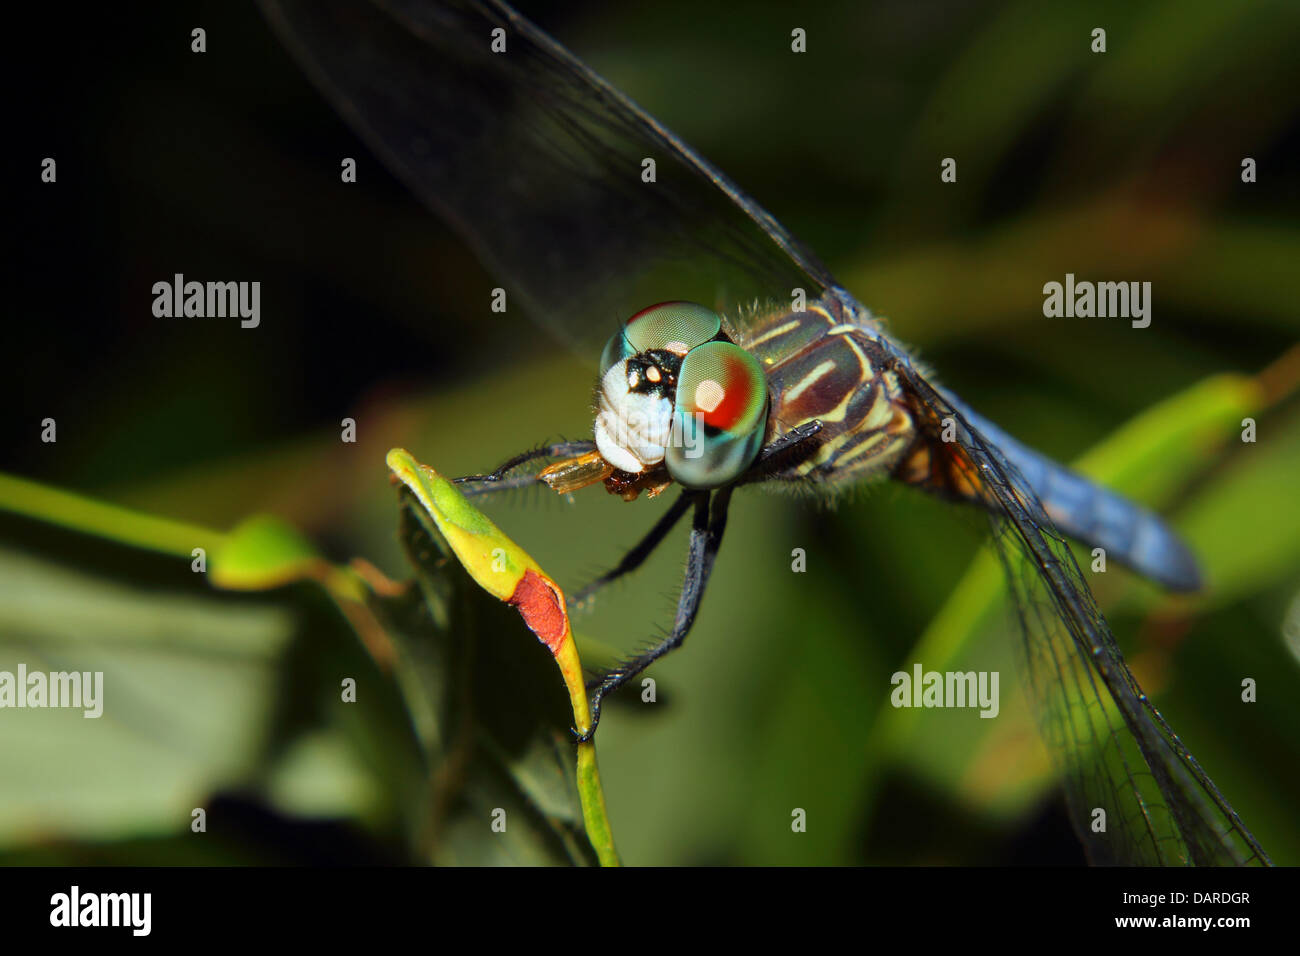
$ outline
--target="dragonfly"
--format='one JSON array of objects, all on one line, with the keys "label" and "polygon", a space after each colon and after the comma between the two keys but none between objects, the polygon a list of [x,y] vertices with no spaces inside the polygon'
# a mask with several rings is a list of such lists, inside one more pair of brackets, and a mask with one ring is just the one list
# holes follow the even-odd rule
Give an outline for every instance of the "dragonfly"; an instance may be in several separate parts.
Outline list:
[{"label": "dragonfly", "polygon": [[[1201,582],[1195,558],[1159,517],[1023,445],[949,391],[840,284],[817,257],[726,175],[520,13],[499,0],[262,0],[268,20],[311,79],[381,160],[428,206],[451,225],[532,317],[600,363],[593,439],[537,445],[490,472],[461,479],[467,489],[488,492],[542,480],[563,494],[597,483],[629,500],[678,489],[675,502],[619,564],[573,596],[574,604],[641,565],[679,522],[691,516],[686,573],[671,631],[659,644],[592,682],[593,732],[602,699],[686,640],[723,539],[731,495],[746,485],[776,484],[827,496],[880,477],[987,511],[1015,602],[1028,687],[1044,738],[1058,765],[1072,822],[1094,864],[1269,864],[1269,856],[1144,692],[1130,671],[1066,541],[1071,536],[1172,590],[1195,590]],[[1092,827],[1099,809],[1109,823]]]}]

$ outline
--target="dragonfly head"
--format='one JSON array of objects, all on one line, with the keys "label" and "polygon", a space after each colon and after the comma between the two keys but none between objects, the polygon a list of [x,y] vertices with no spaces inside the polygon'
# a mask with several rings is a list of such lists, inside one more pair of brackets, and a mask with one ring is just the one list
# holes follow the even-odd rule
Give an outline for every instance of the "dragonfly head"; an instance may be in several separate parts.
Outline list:
[{"label": "dragonfly head", "polygon": [[716,488],[735,480],[750,466],[758,452],[766,430],[768,403],[767,381],[755,358],[727,338],[718,315],[703,306],[684,301],[657,304],[632,316],[604,348],[596,397],[595,443],[602,457],[618,471],[634,476],[665,468],[670,478],[689,488]]}]

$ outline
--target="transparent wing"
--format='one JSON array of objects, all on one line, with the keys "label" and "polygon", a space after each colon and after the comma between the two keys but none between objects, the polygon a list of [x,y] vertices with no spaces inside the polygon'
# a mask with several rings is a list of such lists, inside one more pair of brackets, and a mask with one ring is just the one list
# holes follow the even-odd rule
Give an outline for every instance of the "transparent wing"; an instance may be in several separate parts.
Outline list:
[{"label": "transparent wing", "polygon": [[[268,19],[314,81],[363,139],[414,192],[456,229],[516,300],[537,319],[589,354],[595,355],[618,323],[650,302],[691,297],[728,310],[753,298],[787,300],[796,286],[814,300],[832,283],[824,266],[725,176],[545,34],[503,3],[462,1],[430,3],[405,0],[262,0]],[[647,160],[654,160],[654,181],[647,181]]]},{"label": "transparent wing", "polygon": [[969,422],[962,403],[931,385],[900,348],[885,340],[898,358],[897,373],[912,398],[919,426],[937,437],[943,418],[954,419],[957,435],[949,453],[965,456],[964,468],[977,480],[995,521],[995,537],[1014,595],[1024,638],[1022,651],[1040,729],[1061,772],[1073,825],[1094,864],[1207,865],[1269,864],[1267,854],[1137,684],[1064,539],[1056,531],[1037,498],[1004,455]]},{"label": "transparent wing", "polygon": [[[692,297],[727,310],[752,298],[785,299],[798,287],[814,299],[826,292],[852,303],[818,261],[734,184],[551,39],[501,2],[393,0],[262,0],[268,17],[310,76],[383,161],[460,234],[532,315],[593,356],[616,323],[653,301]],[[897,372],[915,399],[918,421],[936,428],[948,416],[959,423],[958,449],[985,486],[991,510],[1001,515],[998,536],[1021,611],[1028,669],[1049,745],[1060,760],[1076,828],[1095,861],[1146,863],[1267,863],[1266,854],[1137,686],[1066,545],[1012,466],[963,416],[960,405],[931,386],[899,348]],[[1106,811],[1106,830],[1095,833],[1091,825],[1096,808]],[[493,31],[499,28],[506,47],[493,52]],[[648,182],[646,160],[654,160],[654,178]]]}]

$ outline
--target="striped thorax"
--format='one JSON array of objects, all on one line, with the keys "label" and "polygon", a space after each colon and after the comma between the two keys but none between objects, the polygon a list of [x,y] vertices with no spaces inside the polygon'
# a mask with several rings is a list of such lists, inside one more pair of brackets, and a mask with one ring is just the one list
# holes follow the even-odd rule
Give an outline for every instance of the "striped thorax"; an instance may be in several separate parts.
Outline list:
[{"label": "striped thorax", "polygon": [[876,327],[867,320],[851,320],[838,315],[833,303],[822,300],[799,312],[777,308],[755,314],[746,321],[739,343],[755,357],[767,378],[772,399],[768,439],[815,419],[822,423],[815,450],[773,477],[783,479],[809,478],[823,488],[859,482],[872,477],[888,475],[913,441],[914,428],[888,353],[881,347]]}]

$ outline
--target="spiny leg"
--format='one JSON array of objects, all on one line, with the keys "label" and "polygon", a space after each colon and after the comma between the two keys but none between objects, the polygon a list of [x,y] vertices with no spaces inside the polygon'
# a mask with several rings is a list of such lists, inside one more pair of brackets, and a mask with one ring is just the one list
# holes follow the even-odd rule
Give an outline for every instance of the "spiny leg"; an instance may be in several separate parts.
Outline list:
[{"label": "spiny leg", "polygon": [[769,480],[777,468],[781,466],[781,458],[792,451],[797,451],[802,447],[809,447],[803,444],[820,432],[824,426],[820,420],[814,420],[804,423],[779,436],[762,448],[750,469],[737,481],[736,486]]},{"label": "spiny leg", "polygon": [[824,427],[821,421],[815,419],[797,426],[776,438],[770,443],[762,448],[757,459],[757,463],[763,463],[819,433]]},{"label": "spiny leg", "polygon": [[595,450],[595,442],[588,440],[563,442],[540,446],[512,457],[490,473],[465,476],[454,479],[454,483],[466,485],[461,490],[468,498],[528,486],[537,480],[536,475],[526,473],[514,475],[509,474],[522,466],[538,459],[574,457]]},{"label": "spiny leg", "polygon": [[[648,557],[681,518],[693,498],[694,492],[684,491],[671,508],[650,531],[620,562],[616,567],[592,581],[568,599],[569,608],[576,607],[606,584],[637,569]],[[764,480],[769,476],[762,470],[764,465],[772,463],[785,453],[820,432],[824,426],[819,420],[813,420],[796,427],[778,437],[760,450],[750,474],[736,484],[742,484]]]},{"label": "spiny leg", "polygon": [[652,649],[618,666],[588,688],[591,692],[591,729],[580,739],[589,740],[598,725],[603,697],[642,672],[652,663],[681,645],[691,628],[702,601],[703,594],[725,530],[729,501],[733,488],[729,486],[713,494],[711,512],[709,493],[702,493],[696,499],[685,578],[672,630],[669,636]]},{"label": "spiny leg", "polygon": [[[577,592],[568,601],[570,608],[579,605],[601,587],[638,568],[663,539],[685,512],[694,493],[685,490],[672,507],[651,530],[622,560],[615,568],[594,580]],[[750,472],[736,484],[744,484],[764,480],[768,477],[762,466],[775,462],[782,455],[820,432],[824,426],[818,419],[802,424],[779,436],[761,449]]]},{"label": "spiny leg", "polygon": [[457,483],[482,482],[492,482],[499,481],[510,472],[523,465],[540,458],[558,458],[574,456],[595,450],[595,442],[589,440],[545,444],[513,456],[492,472],[485,474],[464,476],[453,480]]},{"label": "spiny leg", "polygon": [[571,608],[579,605],[603,586],[635,570],[643,563],[677,523],[700,493],[688,490],[682,492],[671,507],[634,548],[629,551],[615,567],[596,578],[569,598],[568,603]]}]

